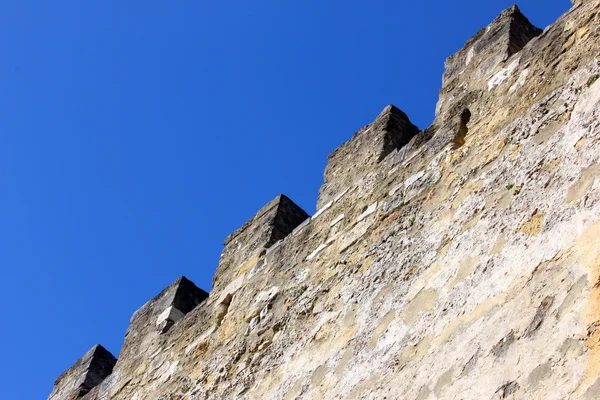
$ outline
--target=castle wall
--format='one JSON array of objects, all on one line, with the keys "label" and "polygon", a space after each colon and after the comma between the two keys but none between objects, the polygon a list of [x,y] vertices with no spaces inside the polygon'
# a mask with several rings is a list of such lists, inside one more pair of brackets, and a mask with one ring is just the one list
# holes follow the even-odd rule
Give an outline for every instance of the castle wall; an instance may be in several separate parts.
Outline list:
[{"label": "castle wall", "polygon": [[250,267],[264,252],[276,242],[284,238],[303,222],[309,218],[308,214],[284,195],[279,195],[259,210],[256,215],[237,230],[227,237],[224,243],[225,247],[221,256],[217,270],[213,279],[213,291],[218,291],[231,282],[238,272],[236,269],[242,269]]},{"label": "castle wall", "polygon": [[117,360],[113,355],[100,345],[96,345],[90,350],[70,368],[66,371],[55,381],[53,390],[49,397],[49,400],[71,400],[80,399],[103,381],[106,377],[110,375]]},{"label": "castle wall", "polygon": [[350,140],[339,147],[329,156],[324,175],[324,183],[320,189],[317,204],[317,209],[323,208],[344,190],[356,186],[365,175],[374,169],[376,165],[392,152],[405,146],[419,131],[417,127],[412,124],[407,115],[391,104],[390,106],[386,107],[373,123],[362,128]]},{"label": "castle wall", "polygon": [[[414,137],[408,146],[379,146],[382,142],[363,140],[367,127],[331,157],[316,214],[309,218],[290,202],[283,208],[278,198],[227,239],[211,295],[161,334],[154,329],[149,339],[126,338],[137,351],[122,351],[112,374],[82,398],[86,400],[116,399],[315,399],[322,398],[455,399],[593,399],[600,398],[598,284],[600,278],[597,251],[600,246],[600,127],[598,116],[600,108],[600,1],[580,3],[542,33],[524,21],[517,9],[511,7],[449,60],[436,125]],[[368,153],[356,170],[333,167],[347,162],[357,142],[356,154]],[[478,90],[468,106],[471,115],[462,114],[461,86]],[[451,110],[461,110],[456,120]],[[471,49],[477,49],[467,64]]]}]

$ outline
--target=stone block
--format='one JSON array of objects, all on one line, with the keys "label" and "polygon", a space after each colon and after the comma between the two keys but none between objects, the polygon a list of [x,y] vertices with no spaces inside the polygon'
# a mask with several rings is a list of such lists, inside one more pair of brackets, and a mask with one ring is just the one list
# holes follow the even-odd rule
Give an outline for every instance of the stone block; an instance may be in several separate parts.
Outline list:
[{"label": "stone block", "polygon": [[156,322],[157,328],[159,332],[163,333],[167,331],[173,324],[183,318],[185,315],[182,311],[172,306],[170,306],[159,315]]},{"label": "stone block", "polygon": [[179,320],[201,303],[208,298],[209,294],[205,291],[199,288],[191,281],[185,277],[181,277],[135,312],[132,317],[126,333],[124,343],[120,353],[120,357],[136,357],[142,354],[146,351],[142,343],[152,336],[165,333]]},{"label": "stone block", "polygon": [[91,349],[71,367],[67,370],[55,381],[53,390],[47,400],[72,400],[81,398],[102,382],[105,378],[111,374],[117,360],[113,355],[100,345],[96,345]]},{"label": "stone block", "polygon": [[331,228],[332,227],[339,223],[345,218],[345,214],[341,214],[333,220],[330,224]]},{"label": "stone block", "polygon": [[447,58],[433,125],[419,133],[409,145],[407,153],[413,153],[425,143],[429,141],[428,150],[429,155],[437,153],[450,143],[454,142],[455,149],[463,144],[469,125],[476,125],[478,117],[487,115],[487,110],[483,109],[487,103],[480,101],[490,90],[503,81],[503,76],[511,71],[510,65],[518,58],[517,54],[535,38],[542,34],[542,30],[534,26],[521,12],[517,6],[514,5],[505,10],[488,25],[467,41],[463,48]]},{"label": "stone block", "polygon": [[213,289],[219,293],[230,282],[234,280],[239,273],[255,264],[259,257],[277,242],[288,236],[296,228],[309,218],[308,214],[285,195],[279,195],[259,210],[256,215],[237,230],[227,237],[224,243],[225,247],[216,272],[213,279]]},{"label": "stone block", "polygon": [[366,218],[368,216],[376,212],[378,205],[378,203],[376,202],[372,204],[362,213],[362,214],[357,217],[357,222],[359,222]]},{"label": "stone block", "polygon": [[513,6],[505,10],[489,25],[481,30],[469,40],[461,50],[451,56],[446,60],[439,100],[436,109],[436,121],[438,125],[451,120],[480,97],[479,90],[488,90],[484,85],[495,72],[498,66],[525,47],[531,40],[541,34],[542,30],[534,26],[521,12],[517,6]]},{"label": "stone block", "polygon": [[392,104],[384,109],[372,124],[366,126],[360,130],[348,141],[335,150],[328,158],[328,163],[324,175],[324,182],[320,190],[316,209],[323,210],[330,202],[335,201],[336,196],[345,189],[354,187],[360,179],[374,170],[376,166],[387,156],[394,151],[403,147],[419,132],[419,128],[412,124],[406,114]]},{"label": "stone block", "polygon": [[208,297],[208,293],[198,287],[192,282],[184,277],[180,277],[172,284],[157,296],[135,313],[130,322],[130,326],[127,333],[127,337],[133,331],[146,328],[154,322],[157,327],[162,326],[159,330],[162,333],[166,332],[171,326]]}]

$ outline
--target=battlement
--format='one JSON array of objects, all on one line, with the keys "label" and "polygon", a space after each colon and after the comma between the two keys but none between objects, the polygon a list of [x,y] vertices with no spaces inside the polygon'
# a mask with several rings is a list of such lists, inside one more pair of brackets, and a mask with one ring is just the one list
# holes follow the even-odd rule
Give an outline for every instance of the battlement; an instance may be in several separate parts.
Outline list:
[{"label": "battlement", "polygon": [[490,102],[481,100],[486,97],[489,90],[489,82],[512,56],[518,53],[531,41],[544,32],[530,23],[515,4],[514,5],[505,10],[488,25],[467,41],[463,48],[447,58],[433,125],[417,135],[409,147],[414,151],[424,143],[430,141],[429,150],[430,155],[438,152],[447,145],[456,141],[461,141],[469,122],[474,125],[479,116],[489,113]]},{"label": "battlement", "polygon": [[[249,267],[252,263],[256,262],[261,253],[278,241],[290,234],[296,227],[309,218],[309,215],[286,196],[281,194],[260,209],[253,218],[248,221],[241,227],[227,237],[224,243],[225,247],[213,280],[213,290],[218,289],[229,283],[239,271]],[[238,271],[234,271],[237,267]]]},{"label": "battlement", "polygon": [[473,37],[467,41],[463,49],[452,55],[446,60],[439,100],[436,109],[436,122],[441,123],[475,102],[480,95],[477,91],[487,90],[487,81],[499,65],[521,50],[530,41],[541,34],[542,30],[534,26],[530,22],[521,12],[517,6],[513,6],[505,10],[489,25],[481,30]]},{"label": "battlement", "polygon": [[362,177],[370,171],[390,153],[405,146],[420,130],[411,123],[407,115],[395,106],[389,105],[381,113],[374,122],[360,129],[350,140],[339,147],[329,156],[324,175],[324,182],[320,189],[316,208],[320,209],[342,191],[355,186]]},{"label": "battlement", "polygon": [[[256,214],[226,238],[210,295],[182,276],[133,314],[118,360],[97,345],[58,378],[49,400],[141,399],[160,393],[160,398],[271,398],[282,393],[305,394],[307,398],[323,388],[319,382],[331,383],[350,363],[373,359],[393,347],[394,365],[400,363],[415,377],[413,361],[429,368],[420,388],[398,374],[407,398],[428,398],[429,371],[434,371],[445,389],[454,371],[465,371],[483,347],[470,348],[474,337],[461,337],[470,330],[450,326],[475,310],[482,313],[459,323],[492,323],[488,311],[503,313],[504,297],[514,292],[488,293],[499,288],[504,290],[524,276],[522,265],[540,254],[559,254],[559,247],[547,249],[548,237],[520,250],[524,255],[500,254],[509,237],[515,247],[544,230],[541,210],[548,205],[538,200],[551,190],[567,190],[584,158],[572,153],[589,143],[575,134],[560,150],[556,142],[533,155],[521,153],[521,147],[541,148],[544,139],[536,139],[535,146],[529,136],[549,127],[550,136],[572,118],[580,118],[575,129],[586,130],[595,119],[592,100],[587,99],[573,111],[578,96],[598,80],[597,29],[557,24],[547,35],[529,22],[515,5],[505,10],[488,26],[467,41],[464,48],[447,58],[434,124],[420,132],[407,115],[391,104],[372,123],[362,128],[330,155],[312,218],[284,194],[265,204]],[[538,90],[555,91],[560,85],[550,79],[540,84],[548,60],[558,58],[570,72],[584,64],[593,65],[556,96],[555,102],[545,99],[534,116],[532,110]],[[458,356],[419,347],[442,345],[450,336],[432,337],[433,328],[463,340]],[[552,151],[563,151],[546,159],[545,172],[527,170],[532,194],[511,191],[524,172]],[[549,178],[554,161],[571,157],[571,170],[559,179]],[[554,43],[577,36],[581,44],[575,56]],[[529,286],[517,307],[532,299],[531,293],[547,290],[551,285]],[[476,352],[446,372],[440,358],[453,363],[468,349]],[[362,396],[330,385],[331,397],[358,398]],[[539,310],[533,310],[534,328],[515,327],[514,333],[540,328]],[[503,338],[484,344],[493,356]],[[578,15],[592,14],[581,8],[584,2],[573,0]],[[534,376],[535,366],[527,366],[519,376]],[[561,288],[566,278],[569,282],[583,271],[559,279]],[[504,130],[518,112],[521,120]],[[378,363],[370,375],[391,364]],[[567,237],[559,227],[555,242]],[[588,211],[595,207],[596,197],[589,198]],[[501,394],[518,386],[500,386]],[[351,382],[358,391],[365,380]],[[487,285],[487,282],[505,279],[501,284]],[[546,174],[538,183],[532,176]],[[565,203],[556,201],[553,207],[559,209]],[[535,277],[522,285],[535,285]],[[521,175],[513,174],[513,169],[522,168]],[[564,346],[557,336],[554,346]]]},{"label": "battlement", "polygon": [[80,399],[100,383],[111,374],[117,360],[113,355],[100,345],[96,345],[77,361],[55,381],[53,390],[49,397],[49,400],[71,400]]},{"label": "battlement", "polygon": [[180,277],[168,287],[155,297],[135,312],[130,320],[130,324],[125,335],[123,347],[120,353],[120,357],[138,355],[146,350],[141,344],[145,340],[149,337],[166,333],[171,327],[199,304],[208,298],[209,294],[196,286],[193,282],[184,277]]}]

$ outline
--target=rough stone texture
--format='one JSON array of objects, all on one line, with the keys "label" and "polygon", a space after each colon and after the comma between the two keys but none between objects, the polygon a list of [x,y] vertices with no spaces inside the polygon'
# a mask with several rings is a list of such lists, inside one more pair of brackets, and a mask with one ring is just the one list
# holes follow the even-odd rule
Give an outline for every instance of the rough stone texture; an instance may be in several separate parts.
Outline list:
[{"label": "rough stone texture", "polygon": [[[156,336],[165,333],[180,319],[208,297],[208,293],[196,287],[193,282],[184,277],[180,277],[171,285],[135,312],[132,317],[126,333],[123,347],[119,355],[124,362],[135,364],[136,360],[144,357],[148,347],[148,342],[154,340]],[[122,362],[116,366],[121,367]]]},{"label": "rough stone texture", "polygon": [[[409,145],[379,156],[379,143],[360,148],[374,159],[357,182],[340,171],[341,189],[310,219],[299,218],[274,239],[271,234],[278,207],[268,206],[227,240],[211,296],[162,334],[134,339],[128,335],[125,346],[145,349],[141,353],[122,351],[114,372],[83,399],[280,399],[597,399],[600,388],[600,152],[600,1],[586,1],[573,8],[541,34],[507,53],[493,40],[481,47],[461,74],[455,63],[486,35],[479,34],[450,62],[457,87],[473,87],[478,91],[468,106],[470,116],[460,110],[456,120],[444,114],[453,109],[454,96],[444,98],[435,124],[412,139]],[[517,32],[540,33],[526,26],[512,7],[482,32],[504,31],[503,21],[521,21]]]},{"label": "rough stone texture", "polygon": [[234,268],[246,269],[250,268],[266,250],[278,241],[284,238],[293,231],[296,227],[309,218],[308,214],[284,195],[279,195],[259,210],[255,216],[241,227],[226,238],[225,245],[217,270],[213,279],[213,288],[218,289],[232,281],[232,274],[237,273]]},{"label": "rough stone texture", "polygon": [[439,99],[436,109],[436,119],[431,129],[420,134],[413,148],[419,149],[422,142],[434,138],[428,149],[431,153],[436,153],[450,142],[454,140],[459,133],[464,111],[468,109],[470,114],[477,114],[483,112],[481,99],[488,93],[488,81],[493,72],[497,70],[499,65],[506,62],[509,58],[520,51],[534,38],[541,34],[542,30],[533,26],[515,5],[503,11],[488,27],[480,30],[473,38],[468,41],[463,49],[451,56],[446,60]]},{"label": "rough stone texture", "polygon": [[347,142],[343,144],[330,155],[324,175],[324,182],[320,190],[316,209],[321,209],[344,190],[357,185],[359,181],[389,154],[393,151],[406,145],[419,131],[417,127],[412,124],[406,114],[393,105],[388,105],[373,123],[362,128]]},{"label": "rough stone texture", "polygon": [[96,345],[91,349],[70,368],[66,371],[55,381],[53,390],[49,397],[50,400],[70,400],[79,399],[103,381],[106,377],[110,375],[117,360],[113,355],[100,345]]}]

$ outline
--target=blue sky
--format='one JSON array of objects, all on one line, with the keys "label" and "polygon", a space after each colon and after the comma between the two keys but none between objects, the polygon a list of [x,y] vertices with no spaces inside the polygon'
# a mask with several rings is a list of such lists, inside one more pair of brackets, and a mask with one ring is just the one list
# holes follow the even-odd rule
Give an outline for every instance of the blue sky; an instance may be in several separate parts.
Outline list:
[{"label": "blue sky", "polygon": [[[312,214],[328,154],[391,103],[401,108],[422,129],[432,121],[445,58],[462,47],[465,41],[512,3],[500,0],[407,2],[401,1],[184,1],[51,1],[4,0],[0,5],[0,173],[0,257],[4,322],[0,334],[4,358],[0,382],[0,399],[44,399],[57,376],[96,343],[101,343],[117,356],[132,313],[182,274],[209,291],[224,239],[278,193],[285,193]],[[545,27],[568,9],[571,1],[523,0],[518,5],[536,26]]]}]

